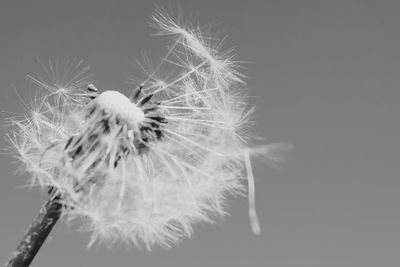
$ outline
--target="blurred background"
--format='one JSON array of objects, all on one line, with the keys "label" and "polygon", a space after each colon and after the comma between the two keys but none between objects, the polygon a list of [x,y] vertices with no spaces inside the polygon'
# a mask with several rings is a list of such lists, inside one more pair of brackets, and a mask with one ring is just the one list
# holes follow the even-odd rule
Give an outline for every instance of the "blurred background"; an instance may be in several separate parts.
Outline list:
[{"label": "blurred background", "polygon": [[[31,266],[85,267],[122,266],[201,266],[346,267],[400,266],[400,123],[400,52],[400,1],[313,0],[293,1],[283,0],[267,1],[206,0],[156,1],[17,1],[2,0],[0,10],[0,77],[1,85],[0,110],[10,112],[24,112],[18,102],[14,88],[23,97],[27,97],[24,78],[26,74],[42,73],[38,60],[83,60],[95,75],[95,85],[102,89],[129,88],[128,78],[142,75],[134,63],[146,50],[156,63],[164,51],[165,39],[151,36],[155,31],[148,26],[154,7],[162,7],[176,15],[180,6],[185,19],[201,25],[212,24],[221,37],[227,36],[225,48],[234,47],[239,60],[248,61],[241,70],[246,76],[252,104],[256,105],[254,133],[267,139],[256,143],[284,142],[294,144],[294,150],[285,154],[285,163],[277,170],[254,158],[257,206],[263,232],[261,236],[252,236],[248,222],[247,199],[230,199],[231,215],[222,224],[197,226],[193,237],[170,250],[156,249],[150,253],[118,245],[109,250],[102,246],[86,249],[89,238],[88,233],[78,233],[61,222],[56,227]],[[0,260],[5,262],[38,212],[44,195],[36,189],[24,189],[28,176],[14,176],[16,165],[9,154],[0,152]],[[7,127],[0,127],[2,137],[8,131]],[[0,145],[3,150],[7,145],[3,137]],[[2,120],[9,114],[2,112]]]}]

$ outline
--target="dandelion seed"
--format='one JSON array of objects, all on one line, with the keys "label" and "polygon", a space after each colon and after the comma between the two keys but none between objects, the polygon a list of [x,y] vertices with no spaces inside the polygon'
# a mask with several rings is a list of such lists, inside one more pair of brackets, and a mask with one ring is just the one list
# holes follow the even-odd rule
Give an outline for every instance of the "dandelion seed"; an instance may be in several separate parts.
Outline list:
[{"label": "dandelion seed", "polygon": [[79,104],[87,94],[86,89],[91,80],[92,75],[89,73],[90,67],[83,67],[83,60],[76,63],[73,61],[67,61],[64,63],[60,63],[57,57],[56,62],[49,61],[47,65],[38,60],[44,71],[47,78],[37,77],[31,75],[27,75],[27,79],[41,89],[47,91],[46,97],[53,98],[57,105],[62,105]]},{"label": "dandelion seed", "polygon": [[[253,108],[248,108],[244,96],[245,90],[241,74],[234,68],[236,64],[230,55],[217,52],[222,43],[213,44],[213,39],[208,39],[197,30],[191,30],[179,25],[164,13],[157,12],[153,18],[160,35],[174,36],[173,44],[159,66],[150,71],[144,71],[150,76],[127,96],[117,91],[101,91],[91,84],[88,68],[82,68],[80,61],[76,67],[69,63],[61,69],[73,75],[71,79],[60,73],[59,63],[46,69],[50,82],[27,76],[38,88],[48,93],[38,102],[40,109],[46,110],[24,120],[11,120],[17,130],[9,137],[20,159],[34,178],[31,182],[44,188],[51,187],[53,194],[59,196],[63,206],[63,214],[69,221],[77,223],[81,229],[92,233],[89,245],[99,242],[112,243],[122,241],[144,246],[149,249],[156,245],[169,246],[190,235],[194,224],[200,222],[210,222],[217,216],[225,215],[225,197],[227,193],[238,194],[244,191],[243,181],[248,180],[249,196],[249,214],[253,233],[260,234],[260,228],[255,209],[255,189],[250,157],[252,153],[267,153],[272,152],[264,147],[251,149],[247,143],[251,136],[246,130]],[[163,68],[177,68],[176,75],[164,81],[154,77],[162,77]]]}]

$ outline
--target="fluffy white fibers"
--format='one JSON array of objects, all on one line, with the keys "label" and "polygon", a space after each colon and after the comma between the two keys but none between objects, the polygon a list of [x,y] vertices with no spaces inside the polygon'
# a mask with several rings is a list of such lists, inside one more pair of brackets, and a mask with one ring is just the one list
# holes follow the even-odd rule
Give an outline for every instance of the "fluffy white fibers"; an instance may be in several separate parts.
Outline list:
[{"label": "fluffy white fibers", "polygon": [[[30,83],[43,93],[35,98],[24,119],[12,118],[11,122],[17,128],[8,136],[25,170],[32,174],[32,185],[39,185],[61,195],[65,206],[63,215],[83,229],[92,233],[90,244],[96,241],[110,243],[124,241],[138,245],[144,244],[148,249],[155,245],[168,246],[191,234],[193,224],[200,222],[210,222],[226,214],[225,198],[229,194],[240,194],[245,192],[243,185],[248,179],[251,226],[255,234],[260,232],[254,206],[254,185],[249,156],[254,152],[272,156],[270,149],[278,146],[249,147],[247,142],[251,139],[248,129],[249,117],[253,111],[245,101],[246,92],[241,74],[236,70],[236,63],[230,54],[218,51],[221,44],[215,39],[203,35],[198,28],[189,28],[175,22],[165,13],[159,12],[154,14],[153,21],[159,35],[170,36],[173,41],[166,56],[158,67],[148,72],[148,79],[128,97],[117,91],[99,92],[89,81],[88,68],[83,68],[80,64],[49,64],[45,69],[49,77],[47,80],[28,76]],[[166,78],[161,79],[165,70],[168,74]]]}]

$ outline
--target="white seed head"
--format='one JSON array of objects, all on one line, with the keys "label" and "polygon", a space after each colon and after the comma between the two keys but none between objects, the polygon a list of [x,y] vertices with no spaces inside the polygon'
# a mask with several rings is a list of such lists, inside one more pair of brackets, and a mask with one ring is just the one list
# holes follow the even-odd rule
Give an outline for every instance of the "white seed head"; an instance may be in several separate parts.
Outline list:
[{"label": "white seed head", "polygon": [[109,90],[104,92],[99,95],[96,101],[97,106],[101,109],[111,114],[117,115],[120,119],[124,120],[127,124],[131,125],[139,123],[143,121],[145,117],[144,113],[136,104],[131,102],[126,96],[117,91]]},{"label": "white seed head", "polygon": [[156,245],[169,246],[191,235],[194,223],[207,222],[227,214],[225,201],[227,194],[243,194],[247,180],[249,195],[249,214],[254,234],[260,234],[260,229],[255,211],[255,188],[250,159],[251,155],[269,154],[271,159],[278,159],[272,146],[248,147],[251,135],[248,131],[249,117],[253,110],[247,106],[244,87],[231,55],[218,51],[221,45],[215,38],[205,36],[196,29],[188,29],[176,23],[165,13],[156,13],[153,18],[160,35],[172,35],[174,43],[161,63],[150,71],[145,71],[147,77],[138,90],[133,91],[129,98],[116,91],[106,91],[98,95],[96,88],[87,81],[85,71],[81,76],[73,75],[74,79],[61,89],[50,86],[40,80],[32,81],[47,93],[36,101],[30,116],[11,120],[16,129],[10,136],[10,141],[25,169],[32,174],[32,184],[42,186],[46,191],[49,186],[61,193],[65,208],[64,215],[70,221],[79,223],[80,229],[91,232],[91,244],[96,241],[109,244],[122,241],[138,245],[143,244],[149,249]]}]

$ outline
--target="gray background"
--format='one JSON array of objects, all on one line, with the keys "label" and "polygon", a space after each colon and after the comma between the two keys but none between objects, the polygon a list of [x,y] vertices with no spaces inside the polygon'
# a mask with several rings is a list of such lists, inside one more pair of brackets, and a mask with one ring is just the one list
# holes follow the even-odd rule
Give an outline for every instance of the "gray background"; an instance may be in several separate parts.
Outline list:
[{"label": "gray background", "polygon": [[[228,35],[226,47],[235,46],[240,59],[251,61],[242,71],[249,76],[248,85],[254,98],[252,103],[257,105],[255,133],[269,138],[264,142],[287,142],[294,145],[294,150],[286,154],[286,163],[279,169],[272,169],[256,159],[255,166],[257,206],[263,230],[262,237],[253,237],[248,226],[246,198],[231,200],[232,214],[222,225],[202,225],[197,227],[193,238],[168,251],[157,249],[150,253],[118,245],[110,250],[103,247],[85,248],[89,238],[87,233],[78,233],[60,223],[31,266],[231,266],[315,267],[360,266],[399,266],[400,262],[400,126],[399,122],[400,80],[400,6],[399,1],[215,1],[6,1],[2,0],[0,8],[0,52],[1,110],[23,112],[15,103],[14,85],[23,93],[25,73],[38,73],[39,65],[36,59],[82,59],[91,66],[99,88],[126,88],[126,78],[139,72],[131,63],[145,50],[157,55],[162,40],[150,37],[149,18],[156,4],[175,11],[181,5],[186,16],[203,24],[216,23],[218,31]],[[41,202],[41,192],[22,188],[27,178],[13,175],[14,166],[9,155],[0,154],[0,260],[5,261],[37,213]],[[1,128],[2,136],[7,129]]]}]

